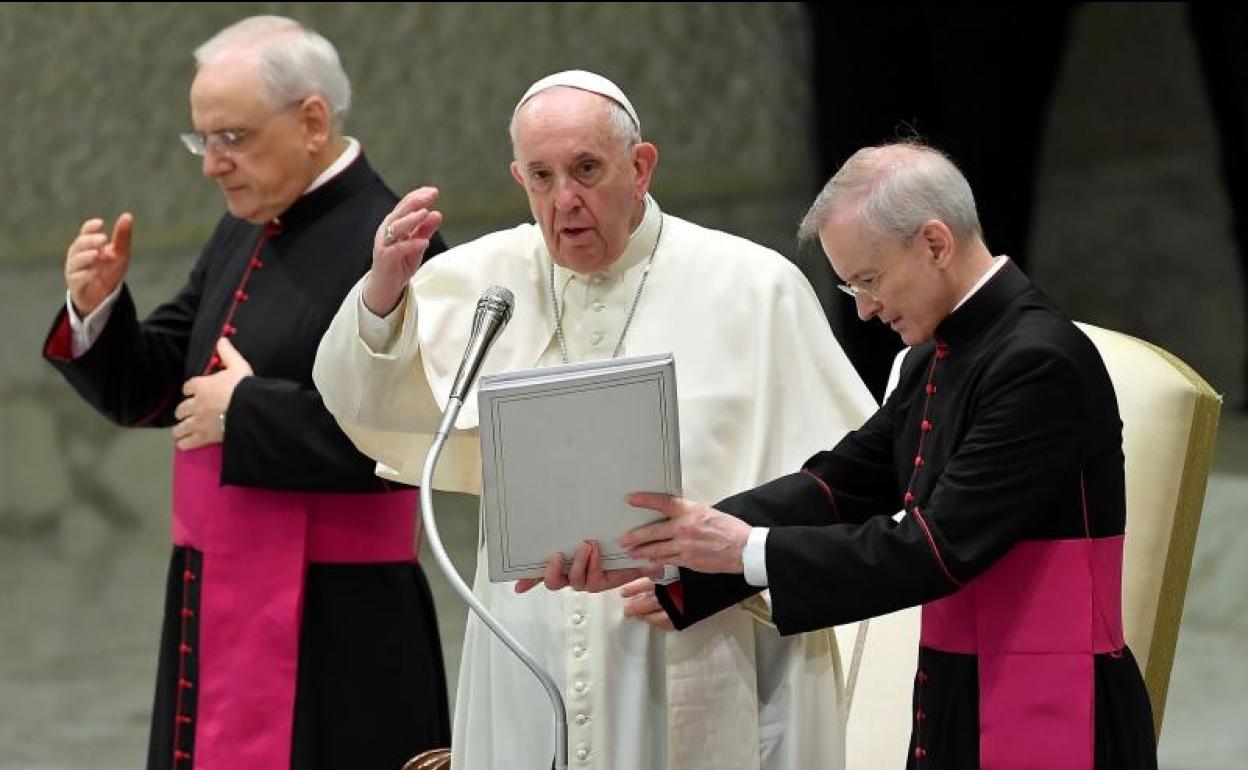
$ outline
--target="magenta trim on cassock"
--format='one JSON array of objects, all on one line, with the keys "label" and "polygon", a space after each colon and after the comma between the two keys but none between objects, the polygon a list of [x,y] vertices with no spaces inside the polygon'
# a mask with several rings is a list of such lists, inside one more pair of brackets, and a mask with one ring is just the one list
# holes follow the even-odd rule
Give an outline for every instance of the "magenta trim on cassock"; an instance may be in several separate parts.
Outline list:
[{"label": "magenta trim on cassock", "polygon": [[193,757],[195,770],[266,770],[289,767],[305,571],[309,562],[395,562],[415,559],[418,494],[415,490],[386,493],[305,493],[221,485],[222,449],[220,444],[189,451],[175,450],[173,482],[173,544],[193,546],[204,554],[201,580],[195,751]]},{"label": "magenta trim on cassock", "polygon": [[923,606],[921,644],[933,650],[977,655],[979,682],[980,766],[984,770],[1017,770],[1061,767],[1067,770],[1092,770],[1094,735],[1094,654],[1115,652],[1124,646],[1121,617],[1122,536],[1104,538],[1022,542],[956,594]]}]

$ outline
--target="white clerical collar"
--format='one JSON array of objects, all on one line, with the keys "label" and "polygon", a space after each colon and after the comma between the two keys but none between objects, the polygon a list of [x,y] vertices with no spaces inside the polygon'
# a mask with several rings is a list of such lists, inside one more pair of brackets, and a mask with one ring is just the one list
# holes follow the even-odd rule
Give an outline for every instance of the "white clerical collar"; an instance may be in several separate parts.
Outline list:
[{"label": "white clerical collar", "polygon": [[1005,265],[1008,260],[1008,256],[1002,255],[1003,256],[994,257],[991,265],[968,292],[964,295],[954,308],[954,312],[964,304],[979,290]]},{"label": "white clerical collar", "polygon": [[335,161],[318,176],[303,193],[303,195],[310,193],[325,184],[344,170],[360,156],[360,146],[358,141],[351,137],[346,137],[347,146]]},{"label": "white clerical collar", "polygon": [[[648,193],[643,200],[644,210],[642,219],[630,235],[628,243],[623,253],[605,269],[592,274],[606,278],[616,278],[649,258],[655,246],[655,242],[659,234],[659,224],[662,214],[656,201]],[[556,272],[561,279],[576,277],[584,279],[588,275],[575,272],[556,264]]]}]

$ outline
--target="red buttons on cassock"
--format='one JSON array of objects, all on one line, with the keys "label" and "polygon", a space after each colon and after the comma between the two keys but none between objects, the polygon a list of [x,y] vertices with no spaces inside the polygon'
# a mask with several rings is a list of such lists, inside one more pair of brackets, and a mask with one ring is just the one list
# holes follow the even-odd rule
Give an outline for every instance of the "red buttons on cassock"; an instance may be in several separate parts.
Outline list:
[{"label": "red buttons on cassock", "polygon": [[909,505],[914,501],[914,496],[911,491],[907,491],[904,495],[903,500],[903,505]]},{"label": "red buttons on cassock", "polygon": [[179,751],[174,751],[174,757],[175,761],[183,761],[191,759],[191,754],[187,752]]},{"label": "red buttons on cassock", "polygon": [[209,368],[216,368],[220,366],[221,362],[220,357],[214,354],[210,360],[209,364]]},{"label": "red buttons on cassock", "polygon": [[183,577],[184,582],[190,582],[195,581],[196,577],[194,573],[188,569],[189,570],[184,570]]},{"label": "red buttons on cassock", "polygon": [[923,459],[921,455],[916,455],[914,462],[915,467],[921,467],[924,463]]},{"label": "red buttons on cassock", "polygon": [[223,326],[222,331],[222,336],[231,336],[238,330],[233,326],[227,323]]},{"label": "red buttons on cassock", "polygon": [[918,683],[923,684],[927,681],[928,677],[925,671],[920,669],[916,675],[916,679]]},{"label": "red buttons on cassock", "polygon": [[182,689],[193,689],[193,682],[187,679],[183,678],[179,680],[179,687]]},{"label": "red buttons on cassock", "polygon": [[250,265],[253,269],[261,269],[264,265],[263,261],[257,257],[256,257],[251,260]]},{"label": "red buttons on cassock", "polygon": [[189,645],[184,643],[180,645],[179,649],[180,653],[184,655],[188,655],[193,652],[193,648]]},{"label": "red buttons on cassock", "polygon": [[178,715],[174,720],[179,724],[188,725],[192,723],[193,721],[192,717],[187,716],[183,715]]},{"label": "red buttons on cassock", "polygon": [[926,384],[925,391],[928,396],[936,394],[936,386],[930,382]]},{"label": "red buttons on cassock", "polygon": [[926,432],[930,432],[933,427],[931,422],[927,420],[923,420],[921,424],[921,431]]},{"label": "red buttons on cassock", "polygon": [[921,710],[916,710],[915,717],[916,721],[921,721],[925,720],[926,716],[925,712]]},{"label": "red buttons on cassock", "polygon": [[237,289],[235,293],[236,300],[240,301],[246,301],[250,296],[241,289]]},{"label": "red buttons on cassock", "polygon": [[194,611],[189,608],[183,608],[181,611],[181,617],[186,618],[192,618],[194,615]]},{"label": "red buttons on cassock", "polygon": [[914,755],[916,759],[922,759],[926,756],[927,752],[920,746],[915,748]]}]

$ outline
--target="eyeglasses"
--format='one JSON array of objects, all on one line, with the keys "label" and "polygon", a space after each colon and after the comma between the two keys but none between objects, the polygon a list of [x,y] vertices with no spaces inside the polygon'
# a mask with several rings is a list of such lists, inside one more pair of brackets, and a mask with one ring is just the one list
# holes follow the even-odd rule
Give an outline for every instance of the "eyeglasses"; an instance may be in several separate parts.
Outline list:
[{"label": "eyeglasses", "polygon": [[[227,129],[207,133],[193,132],[183,133],[178,136],[189,152],[196,156],[203,157],[210,149],[220,154],[230,156],[239,154],[247,140],[254,132],[247,129]],[[275,116],[303,103],[307,96],[287,103],[270,115],[265,121],[271,120]]]},{"label": "eyeglasses", "polygon": [[865,295],[875,302],[879,302],[879,283],[884,271],[882,270],[871,278],[864,280],[837,284],[838,289],[856,300]]},{"label": "eyeglasses", "polygon": [[[894,252],[891,256],[884,258],[884,266],[878,269],[874,275],[866,279],[848,281],[844,283],[837,284],[838,289],[856,300],[861,299],[864,295],[874,302],[880,302],[880,284],[882,277],[887,271],[900,257],[900,252]],[[902,250],[910,248],[914,241],[914,232],[908,237],[900,240],[899,244]],[[919,232],[916,228],[915,233]]]},{"label": "eyeglasses", "polygon": [[210,149],[225,155],[233,155],[240,151],[249,135],[248,131],[244,129],[233,129],[212,132],[205,134],[197,132],[180,133],[180,139],[189,152],[202,158]]}]

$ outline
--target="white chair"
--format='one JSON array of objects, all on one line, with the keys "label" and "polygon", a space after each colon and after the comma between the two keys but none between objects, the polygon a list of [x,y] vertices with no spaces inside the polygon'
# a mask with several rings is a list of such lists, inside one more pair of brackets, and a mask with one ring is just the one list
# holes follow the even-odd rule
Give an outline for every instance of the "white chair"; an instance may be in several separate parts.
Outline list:
[{"label": "white chair", "polygon": [[[1122,420],[1125,461],[1127,517],[1123,581],[1123,616],[1125,637],[1142,670],[1153,709],[1156,734],[1160,735],[1170,674],[1221,407],[1221,397],[1191,368],[1163,349],[1125,334],[1079,323],[1104,360],[1117,395]],[[852,687],[847,729],[848,770],[904,767],[911,729],[911,688],[917,661],[920,610],[914,608],[836,629],[842,654],[852,654],[847,669],[847,687]],[[888,388],[895,386],[901,358],[899,353]]]}]

